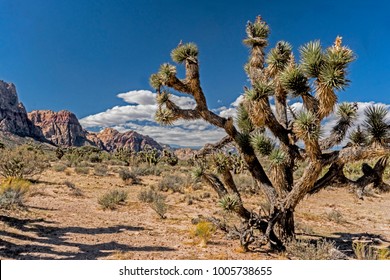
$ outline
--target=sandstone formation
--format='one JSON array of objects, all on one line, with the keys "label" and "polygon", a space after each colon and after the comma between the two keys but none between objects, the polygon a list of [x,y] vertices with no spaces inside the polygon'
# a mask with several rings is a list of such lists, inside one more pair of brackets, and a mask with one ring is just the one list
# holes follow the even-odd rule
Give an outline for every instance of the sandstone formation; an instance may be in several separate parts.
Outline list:
[{"label": "sandstone formation", "polygon": [[98,133],[89,132],[83,129],[75,115],[69,111],[65,111],[54,112],[50,110],[36,110],[28,114],[29,118],[34,125],[40,128],[45,138],[56,145],[61,147],[82,146],[89,145],[96,146],[103,150],[109,151],[113,151],[119,148],[128,148],[134,151],[138,151],[143,150],[146,145],[148,145],[162,151],[162,147],[150,137],[141,135],[134,131],[130,131],[123,133],[111,128],[105,128],[102,132]]},{"label": "sandstone formation", "polygon": [[87,133],[81,126],[76,116],[72,113],[68,111],[64,110],[58,112],[54,112],[50,110],[36,110],[29,113],[28,116],[34,125],[40,128],[45,138],[53,143],[58,146],[81,146],[89,144],[86,138]]},{"label": "sandstone formation", "polygon": [[42,142],[47,142],[61,147],[82,146],[89,145],[96,146],[107,151],[112,151],[121,148],[128,148],[134,151],[139,151],[144,149],[148,145],[159,150],[163,149],[161,145],[151,138],[132,131],[121,133],[114,129],[108,128],[99,133],[94,133],[84,130],[74,114],[66,110],[55,112],[48,110],[35,110],[28,114],[25,108],[18,98],[15,85],[0,80],[0,139],[12,139],[12,135],[16,135],[22,137],[29,137]]},{"label": "sandstone formation", "polygon": [[146,145],[159,150],[163,149],[161,145],[151,138],[152,137],[142,135],[134,131],[130,131],[122,133],[114,129],[110,128],[105,128],[102,132],[98,133],[90,133],[86,136],[90,141],[95,143],[99,147],[103,149],[108,151],[112,151],[121,148],[128,148],[132,150],[137,152],[144,149]]},{"label": "sandstone formation", "polygon": [[190,159],[196,154],[196,150],[194,150],[190,148],[179,148],[174,151],[174,153],[177,157],[178,159],[182,160],[186,160]]},{"label": "sandstone formation", "polygon": [[20,136],[25,137],[25,136],[30,137],[37,139],[43,140],[44,139],[39,129],[33,125],[33,124],[29,119],[25,108],[21,102],[19,102],[15,86],[14,84],[5,82],[0,79],[0,131],[7,132]]}]

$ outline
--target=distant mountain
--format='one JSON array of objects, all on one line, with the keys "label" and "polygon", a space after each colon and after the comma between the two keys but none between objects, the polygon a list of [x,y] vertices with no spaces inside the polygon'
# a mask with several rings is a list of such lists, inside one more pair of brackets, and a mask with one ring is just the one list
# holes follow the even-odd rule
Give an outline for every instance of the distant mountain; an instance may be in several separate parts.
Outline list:
[{"label": "distant mountain", "polygon": [[147,145],[158,150],[163,150],[163,148],[160,144],[150,137],[142,135],[134,131],[128,131],[123,133],[111,128],[107,128],[99,133],[91,133],[91,132],[87,134],[87,139],[91,142],[95,143],[99,147],[104,150],[111,151],[124,147],[128,148],[134,151],[139,151],[144,149]]},{"label": "distant mountain", "polygon": [[57,112],[49,110],[37,110],[27,113],[23,104],[19,102],[15,86],[14,84],[5,82],[0,80],[0,139],[4,139],[8,143],[13,139],[18,143],[23,143],[23,138],[31,138],[37,141],[49,143],[61,147],[69,147],[74,146],[78,147],[87,145],[96,146],[107,151],[112,151],[121,148],[128,148],[134,151],[138,151],[142,150],[148,145],[159,150],[163,150],[162,146],[149,136],[145,136],[133,131],[121,133],[111,128],[107,128],[99,133],[95,133],[89,132],[82,128],[76,116],[71,112],[64,110]]},{"label": "distant mountain", "polygon": [[88,132],[83,129],[80,124],[76,116],[72,113],[68,111],[64,110],[58,112],[54,112],[50,110],[36,110],[28,113],[28,118],[34,125],[40,129],[42,133],[45,138],[53,143],[57,146],[64,146],[68,147],[75,146],[94,145],[91,143],[87,140],[87,136]]},{"label": "distant mountain", "polygon": [[40,140],[44,141],[45,139],[42,134],[39,128],[36,127],[28,118],[26,110],[23,104],[19,102],[15,86],[14,84],[5,82],[0,79],[0,131],[9,133],[14,134],[18,136],[25,137],[29,137]]}]

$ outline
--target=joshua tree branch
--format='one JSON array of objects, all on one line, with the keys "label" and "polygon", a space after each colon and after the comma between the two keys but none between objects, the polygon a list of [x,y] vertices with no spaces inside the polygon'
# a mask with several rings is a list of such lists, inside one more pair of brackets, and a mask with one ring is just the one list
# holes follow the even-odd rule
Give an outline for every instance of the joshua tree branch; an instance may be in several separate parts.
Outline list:
[{"label": "joshua tree branch", "polygon": [[233,141],[231,137],[228,135],[224,137],[221,140],[216,143],[212,144],[207,144],[201,149],[197,152],[197,156],[201,157],[206,155],[214,151],[222,148]]}]

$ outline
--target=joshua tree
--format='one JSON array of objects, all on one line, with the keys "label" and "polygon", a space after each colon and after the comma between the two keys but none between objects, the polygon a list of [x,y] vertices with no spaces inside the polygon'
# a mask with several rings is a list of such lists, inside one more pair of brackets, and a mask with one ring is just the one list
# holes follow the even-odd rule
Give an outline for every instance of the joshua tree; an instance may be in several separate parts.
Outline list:
[{"label": "joshua tree", "polygon": [[[336,92],[348,87],[347,68],[355,58],[353,52],[342,44],[342,37],[337,37],[333,45],[324,50],[319,41],[310,42],[299,49],[300,57],[298,62],[294,57],[291,45],[283,41],[278,42],[266,55],[265,51],[268,44],[269,26],[258,16],[254,23],[248,22],[246,29],[247,37],[243,41],[250,49],[249,61],[244,67],[250,81],[250,87],[245,87],[244,99],[238,108],[236,120],[219,116],[209,109],[201,86],[197,47],[194,43],[180,44],[171,53],[172,61],[185,66],[185,78],[179,80],[175,65],[163,64],[157,73],[150,76],[150,83],[157,91],[157,99],[159,107],[156,113],[156,120],[164,125],[171,125],[178,119],[189,120],[202,119],[217,127],[224,129],[227,135],[219,143],[206,145],[198,154],[204,154],[230,143],[235,145],[257,185],[269,202],[271,209],[268,215],[261,215],[245,207],[238,190],[233,180],[230,166],[226,160],[219,158],[217,163],[219,175],[200,169],[195,173],[217,191],[224,208],[235,212],[242,218],[244,226],[241,232],[241,242],[245,249],[256,240],[253,229],[259,229],[262,234],[261,238],[271,243],[273,248],[283,249],[285,240],[294,237],[294,209],[307,194],[314,193],[332,183],[352,183],[362,187],[370,183],[383,184],[381,178],[386,162],[386,157],[379,160],[374,168],[367,165],[363,167],[364,176],[357,181],[347,180],[343,173],[343,166],[347,162],[388,155],[389,150],[387,145],[388,127],[385,118],[387,111],[383,108],[374,106],[366,110],[366,123],[351,134],[351,142],[347,146],[337,149],[347,136],[347,132],[357,114],[357,105],[345,103],[338,105]],[[195,109],[182,109],[171,100],[170,89],[193,96],[196,103]],[[338,121],[328,137],[323,137],[321,129],[322,120],[334,112],[338,115]],[[298,112],[288,105],[291,98],[301,98],[304,108]],[[297,166],[304,161],[306,166],[301,177],[293,176]],[[266,172],[262,161],[266,156],[272,167]]]}]

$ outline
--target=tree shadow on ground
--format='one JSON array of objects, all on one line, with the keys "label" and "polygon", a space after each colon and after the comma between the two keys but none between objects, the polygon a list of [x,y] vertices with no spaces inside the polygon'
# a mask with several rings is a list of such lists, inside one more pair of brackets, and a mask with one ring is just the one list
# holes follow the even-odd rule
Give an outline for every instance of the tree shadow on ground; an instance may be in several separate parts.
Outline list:
[{"label": "tree shadow on ground", "polygon": [[[111,255],[115,251],[129,252],[140,251],[174,251],[173,248],[158,246],[143,246],[137,247],[119,243],[114,241],[103,243],[90,244],[76,243],[68,241],[68,235],[73,234],[93,235],[106,234],[113,234],[125,231],[143,231],[144,227],[135,227],[122,225],[118,225],[109,227],[89,228],[83,227],[59,227],[55,226],[56,223],[42,219],[22,219],[0,215],[0,221],[9,227],[6,231],[5,226],[0,232],[0,258],[33,260],[38,259],[69,259],[78,260],[97,259]],[[60,252],[56,246],[64,246]]]}]

